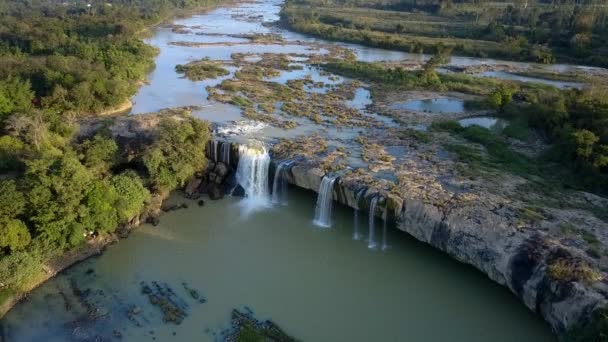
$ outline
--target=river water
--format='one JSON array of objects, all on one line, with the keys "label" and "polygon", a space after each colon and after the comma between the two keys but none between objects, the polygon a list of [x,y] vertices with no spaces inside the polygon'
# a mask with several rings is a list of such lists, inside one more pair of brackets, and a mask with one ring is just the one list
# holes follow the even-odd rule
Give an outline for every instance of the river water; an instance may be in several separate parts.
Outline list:
[{"label": "river water", "polygon": [[[352,210],[334,205],[330,229],[322,229],[313,223],[316,196],[309,192],[289,188],[287,205],[268,204],[259,210],[249,210],[238,198],[228,197],[219,201],[207,201],[204,207],[175,195],[170,201],[188,203],[189,208],[166,214],[158,226],[144,225],[102,255],[74,266],[33,291],[28,300],[14,308],[0,323],[0,341],[86,341],[105,340],[146,341],[214,341],[222,339],[222,331],[229,327],[231,309],[251,310],[256,317],[273,320],[293,337],[308,341],[554,341],[549,328],[539,317],[528,310],[506,289],[492,282],[479,272],[452,260],[447,256],[399,232],[390,224],[386,236],[377,236],[378,241],[387,241],[388,249],[369,250],[366,239],[353,240],[355,226],[359,237],[368,235],[369,220],[361,212],[355,225]],[[192,83],[174,72],[175,65],[206,57],[227,61],[234,52],[324,53],[298,42],[334,44],[261,24],[278,18],[281,0],[268,1],[218,8],[208,13],[178,20],[176,24],[192,27],[192,34],[178,34],[167,28],[158,28],[148,42],[160,48],[156,68],[134,99],[133,113],[146,113],[169,107],[195,105],[204,107],[194,114],[222,126],[243,119],[237,107],[207,101],[205,87],[217,85],[223,78]],[[142,293],[142,282],[170,288],[188,315],[181,324],[163,323],[161,313]],[[180,41],[243,43],[247,40],[229,35],[246,33],[279,33],[288,42],[282,45],[247,45],[191,47],[178,46],[170,43]],[[405,53],[344,44],[354,49],[359,59],[368,61],[426,58]],[[371,101],[369,91],[361,87],[348,105],[362,111]],[[284,130],[259,125],[252,128],[256,138],[287,136]],[[310,125],[295,130],[297,135],[322,131],[330,128]],[[500,62],[459,57],[452,60],[455,64]],[[206,299],[204,303],[190,297],[188,289],[195,289]],[[353,130],[326,133],[335,136],[354,134]],[[232,134],[249,135],[249,131],[235,129]],[[282,74],[277,81],[285,81],[294,75]],[[580,68],[562,65],[549,68]],[[373,112],[369,116],[381,121]]]},{"label": "river water", "polygon": [[[332,228],[323,230],[312,223],[316,197],[310,192],[289,189],[288,205],[241,216],[240,199],[231,197],[218,201],[208,201],[204,207],[176,196],[170,200],[179,203],[187,201],[189,208],[165,214],[157,227],[145,225],[134,231],[129,238],[109,247],[103,255],[72,267],[33,292],[28,301],[15,307],[2,322],[7,341],[47,341],[92,340],[97,336],[112,340],[116,330],[128,341],[215,341],[228,325],[231,309],[249,307],[259,319],[271,318],[289,334],[306,341],[553,341],[548,327],[535,315],[528,310],[506,289],[492,282],[476,270],[466,266],[392,228],[388,230],[388,251],[369,250],[364,240],[353,240],[353,212],[343,206],[334,206]],[[188,315],[180,325],[162,323],[160,312],[150,305],[141,291],[140,281],[167,283],[189,306]],[[190,299],[182,286],[183,281],[208,300],[202,304]],[[136,319],[140,327],[127,318],[132,307],[142,308]],[[361,218],[359,235],[367,236],[367,218]],[[74,295],[74,287],[87,295]],[[100,318],[88,319],[91,311]]]}]

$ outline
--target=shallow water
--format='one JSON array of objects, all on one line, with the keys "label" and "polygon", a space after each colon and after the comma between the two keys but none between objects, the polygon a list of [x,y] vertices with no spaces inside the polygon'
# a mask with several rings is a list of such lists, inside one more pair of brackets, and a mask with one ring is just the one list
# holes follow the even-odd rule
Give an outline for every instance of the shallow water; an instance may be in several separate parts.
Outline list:
[{"label": "shallow water", "polygon": [[504,119],[494,117],[482,116],[477,117],[470,117],[459,120],[459,122],[463,127],[467,127],[475,125],[490,129],[492,130],[501,131],[508,125],[508,121]]},{"label": "shallow water", "polygon": [[[232,7],[219,8],[206,13],[175,21],[176,24],[191,28],[192,33],[184,34],[172,32],[171,28],[161,27],[156,29],[153,37],[146,42],[159,48],[161,52],[156,60],[156,67],[148,77],[148,84],[144,85],[133,99],[134,105],[131,113],[145,113],[171,107],[197,105],[217,107],[220,112],[230,112],[229,118],[222,120],[216,116],[207,119],[224,123],[240,116],[238,109],[229,110],[227,106],[207,101],[205,87],[219,83],[219,81],[210,80],[195,82],[180,77],[174,70],[175,64],[183,64],[206,57],[216,60],[230,60],[231,53],[294,53],[299,54],[326,53],[324,49],[318,49],[305,44],[318,43],[328,45],[344,46],[353,50],[360,61],[385,61],[406,60],[424,62],[430,56],[368,47],[355,44],[328,41],[311,37],[276,27],[262,25],[263,22],[278,21],[282,0],[266,0]],[[516,68],[542,71],[565,72],[578,71],[604,73],[605,69],[564,64],[548,65],[456,56],[451,59],[450,65],[465,66],[481,64],[496,65],[511,65]],[[251,43],[244,45],[228,45],[232,43],[244,43],[248,40],[233,36],[253,33],[281,35],[286,43],[282,45],[262,45]],[[331,81],[319,75],[317,70],[306,66],[303,71],[282,72],[277,81],[299,78],[309,74],[316,80],[334,84],[343,80]],[[214,45],[199,47],[174,46],[171,42],[227,43],[227,45]],[[551,81],[526,77],[525,81],[537,81],[563,87],[576,86],[565,82]],[[499,78],[514,79],[514,74],[496,72],[491,75]],[[261,16],[261,20],[251,20],[246,16]],[[307,89],[311,91],[322,91],[318,89]],[[524,80],[518,75],[517,79]]]},{"label": "shallow water", "polygon": [[[554,341],[546,325],[504,288],[492,282],[480,273],[413,239],[389,226],[387,241],[391,248],[385,251],[367,249],[367,241],[351,239],[354,231],[353,212],[342,206],[334,206],[332,229],[320,229],[311,222],[315,209],[315,194],[289,188],[287,205],[243,216],[237,197],[208,202],[202,207],[176,196],[171,199],[177,203],[186,201],[191,208],[165,214],[157,227],[145,225],[134,231],[129,238],[109,247],[103,255],[80,264],[59,275],[34,291],[28,301],[14,308],[1,323],[8,341],[56,341],[79,340],[73,337],[112,337],[116,329],[126,341],[151,341],[153,337],[161,341],[214,341],[228,324],[232,308],[251,308],[257,317],[272,319],[291,335],[306,341]],[[188,315],[181,325],[162,323],[160,312],[149,304],[138,285],[142,281],[167,283],[188,306]],[[69,283],[84,291],[90,289],[85,302],[92,303],[92,307],[82,308]],[[193,301],[182,287],[182,281],[208,299],[204,304]],[[359,216],[359,235],[368,237],[366,216]],[[136,317],[137,327],[126,315],[134,305],[142,310]],[[84,319],[88,310],[102,317],[95,320]],[[382,241],[382,229],[377,229],[376,240]],[[69,323],[81,318],[80,324]]]},{"label": "shallow water", "polygon": [[410,100],[410,101],[394,103],[391,108],[395,109],[408,110],[412,111],[434,113],[438,114],[445,113],[461,113],[465,111],[464,105],[464,101],[456,99],[444,98],[436,98],[434,99]]}]

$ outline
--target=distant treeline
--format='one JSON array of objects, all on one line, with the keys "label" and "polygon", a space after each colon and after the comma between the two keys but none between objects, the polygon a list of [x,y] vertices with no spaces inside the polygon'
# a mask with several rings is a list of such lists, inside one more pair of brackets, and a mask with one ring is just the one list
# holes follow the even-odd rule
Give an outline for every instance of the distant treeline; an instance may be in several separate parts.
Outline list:
[{"label": "distant treeline", "polygon": [[322,0],[288,0],[282,12],[283,21],[296,30],[330,39],[343,40],[374,46],[416,52],[435,53],[439,44],[451,47],[456,54],[484,57],[494,57],[550,63],[559,61],[608,66],[608,1],[575,1],[543,2],[520,0],[512,2],[492,2],[480,0],[468,1],[405,0],[401,1],[359,0],[332,1]]}]

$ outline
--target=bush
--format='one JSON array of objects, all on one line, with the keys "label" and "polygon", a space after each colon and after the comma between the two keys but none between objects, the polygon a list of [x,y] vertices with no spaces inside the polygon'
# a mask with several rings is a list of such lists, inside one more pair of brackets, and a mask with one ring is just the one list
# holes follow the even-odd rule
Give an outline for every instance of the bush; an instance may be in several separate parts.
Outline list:
[{"label": "bush", "polygon": [[115,189],[117,195],[116,208],[119,222],[124,223],[128,222],[140,213],[144,207],[146,202],[150,201],[150,193],[144,186],[138,175],[133,172],[126,172],[112,177],[111,182],[112,185]]}]

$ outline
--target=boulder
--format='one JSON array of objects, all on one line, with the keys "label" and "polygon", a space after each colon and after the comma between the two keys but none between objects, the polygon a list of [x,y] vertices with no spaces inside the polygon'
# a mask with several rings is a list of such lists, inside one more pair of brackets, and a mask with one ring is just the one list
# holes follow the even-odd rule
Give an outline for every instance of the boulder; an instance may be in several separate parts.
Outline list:
[{"label": "boulder", "polygon": [[229,170],[227,166],[223,163],[222,162],[218,162],[214,169],[214,173],[223,178],[228,174]]},{"label": "boulder", "polygon": [[189,180],[184,190],[185,193],[188,198],[192,198],[196,193],[197,195],[200,186],[202,182],[202,178],[196,178],[196,177]]}]

